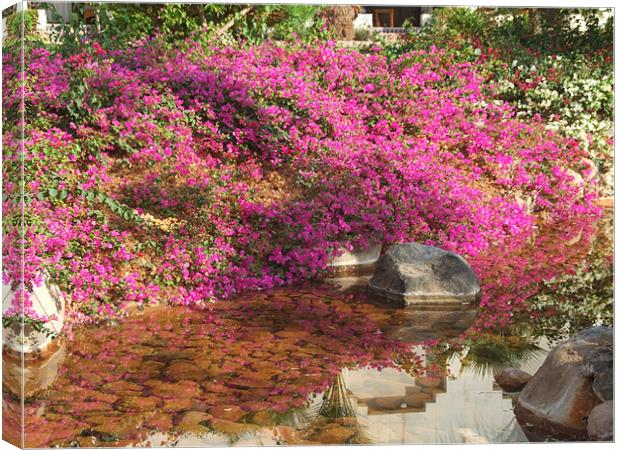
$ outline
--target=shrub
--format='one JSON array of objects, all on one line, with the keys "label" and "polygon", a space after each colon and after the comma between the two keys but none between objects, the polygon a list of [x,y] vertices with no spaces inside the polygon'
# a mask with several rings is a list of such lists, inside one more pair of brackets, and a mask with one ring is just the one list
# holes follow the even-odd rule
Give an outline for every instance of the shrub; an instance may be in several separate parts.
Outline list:
[{"label": "shrub", "polygon": [[[323,28],[324,20],[321,14],[322,8],[318,6],[306,5],[250,5],[218,4],[131,4],[100,3],[88,5],[94,9],[95,22],[88,30],[84,25],[84,11],[85,3],[75,3],[69,22],[58,27],[54,40],[65,54],[80,52],[86,39],[96,41],[105,49],[123,48],[159,32],[171,44],[190,36],[199,41],[211,42],[225,38],[256,43],[269,39],[288,40],[295,38],[312,40],[325,35]],[[53,11],[55,10],[53,3],[45,5]]]},{"label": "shrub", "polygon": [[[411,33],[409,39],[383,49],[388,57],[395,58],[402,53],[417,49],[444,48],[457,61],[476,64],[481,75],[495,84],[494,96],[511,104],[524,121],[541,115],[548,127],[568,137],[577,139],[603,175],[601,190],[608,193],[613,189],[608,176],[612,173],[613,83],[612,49],[613,45],[613,15],[602,24],[601,10],[491,9],[443,8],[434,13],[430,24],[420,32]],[[581,15],[581,27],[575,26],[576,13]]]},{"label": "shrub", "polygon": [[[122,302],[157,299],[196,306],[246,290],[269,288],[320,275],[342,244],[348,246],[414,240],[473,255],[512,236],[531,232],[536,223],[593,214],[591,186],[576,182],[575,174],[590,170],[582,161],[585,154],[575,142],[546,129],[538,119],[526,124],[515,118],[511,107],[492,98],[492,89],[470,63],[458,62],[451,53],[435,49],[405,53],[390,63],[383,55],[336,48],[335,43],[240,46],[201,45],[188,41],[174,49],[155,38],[125,50],[107,51],[95,43],[80,53],[65,57],[40,49],[28,54],[26,80],[41,89],[27,89],[25,144],[27,202],[24,213],[33,218],[25,233],[27,283],[35,283],[42,268],[71,296],[71,316],[75,321],[114,314]],[[5,253],[9,279],[19,275],[11,271],[13,254]],[[16,97],[5,96],[4,108],[15,108]],[[7,129],[4,140],[16,142],[19,134]],[[5,79],[5,89],[16,88],[10,77]],[[19,151],[7,155],[10,162],[19,160]],[[7,58],[5,71],[16,71]]]}]

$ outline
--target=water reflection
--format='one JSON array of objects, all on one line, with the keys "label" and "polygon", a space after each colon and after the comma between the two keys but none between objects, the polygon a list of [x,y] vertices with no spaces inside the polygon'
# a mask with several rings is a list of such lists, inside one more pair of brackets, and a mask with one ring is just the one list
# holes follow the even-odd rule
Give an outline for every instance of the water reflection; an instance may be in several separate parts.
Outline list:
[{"label": "water reflection", "polygon": [[[458,377],[445,377],[434,379],[432,383],[426,383],[395,370],[391,369],[380,371],[369,369],[350,373],[348,387],[354,397],[358,399],[357,414],[366,419],[369,434],[375,443],[395,444],[459,442],[502,442],[506,439],[513,441],[527,441],[513,418],[511,400],[495,389],[491,378],[482,378],[468,372]],[[450,371],[459,371],[458,359],[453,359],[449,367]]]},{"label": "water reflection", "polygon": [[[501,442],[526,440],[513,415],[511,398],[494,386],[492,374],[504,366],[520,366],[532,374],[542,362],[547,346],[540,336],[555,336],[563,323],[541,320],[541,312],[581,300],[568,295],[583,288],[583,284],[566,284],[565,273],[580,277],[593,266],[608,274],[611,248],[595,235],[595,224],[585,221],[541,231],[535,242],[528,238],[517,238],[508,245],[500,245],[472,261],[482,280],[483,298],[479,311],[435,308],[393,309],[370,303],[359,288],[349,284],[344,293],[325,285],[311,284],[294,288],[243,294],[233,301],[215,303],[210,310],[197,311],[184,308],[149,309],[114,326],[80,329],[59,356],[28,367],[25,409],[25,446],[204,446],[353,443]],[[5,358],[3,418],[4,436],[19,444],[19,375],[19,365]],[[612,299],[604,300],[612,281],[608,275],[596,277],[601,307],[592,314],[581,308],[580,323],[599,320]],[[549,296],[557,286],[564,287],[560,296]],[[567,236],[577,236],[569,246]]]},{"label": "water reflection", "polygon": [[484,333],[476,335],[475,340],[470,337],[464,342],[464,347],[456,346],[447,347],[446,354],[457,357],[460,362],[459,375],[469,371],[474,375],[482,377],[491,377],[504,368],[511,367],[517,367],[524,363],[537,357],[546,352],[539,344],[539,339],[529,336],[515,334],[513,335]]},{"label": "water reflection", "polygon": [[[309,396],[320,393],[330,386],[343,367],[369,366],[390,367],[395,359],[416,362],[409,345],[391,339],[380,332],[381,325],[390,321],[390,313],[368,304],[355,302],[322,286],[307,286],[289,290],[276,290],[266,293],[250,293],[235,300],[216,304],[211,311],[195,311],[181,307],[149,310],[140,316],[128,318],[119,325],[80,330],[68,344],[69,354],[62,363],[55,380],[44,396],[33,399],[25,421],[27,446],[68,445],[126,445],[146,440],[149,430],[175,434],[224,435],[236,438],[248,433],[256,433],[263,427],[277,427],[291,418],[290,410],[305,408]],[[286,439],[287,433],[285,428],[276,430],[280,440]]]}]

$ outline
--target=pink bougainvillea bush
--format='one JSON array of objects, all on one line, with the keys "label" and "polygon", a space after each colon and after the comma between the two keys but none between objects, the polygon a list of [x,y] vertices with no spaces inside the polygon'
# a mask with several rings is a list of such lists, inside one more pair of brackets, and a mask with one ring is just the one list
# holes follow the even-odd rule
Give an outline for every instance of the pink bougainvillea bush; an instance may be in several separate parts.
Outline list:
[{"label": "pink bougainvillea bush", "polygon": [[[42,270],[68,294],[70,317],[75,322],[116,314],[125,302],[165,301],[188,305],[202,305],[250,289],[265,289],[319,276],[342,245],[363,247],[373,242],[420,241],[473,256],[497,243],[533,230],[536,224],[595,213],[584,151],[574,142],[545,129],[540,120],[520,122],[508,105],[492,101],[491,88],[470,64],[456,63],[441,50],[406,53],[390,64],[380,53],[338,48],[332,43],[310,46],[300,44],[209,47],[190,42],[173,50],[152,39],[124,51],[106,52],[95,44],[80,54],[64,57],[39,48],[27,54],[25,73],[20,75],[9,54],[5,59],[5,118],[20,111],[19,79],[24,76],[24,193],[25,233],[5,232],[5,282],[17,279],[15,244],[25,239],[25,287],[38,282]],[[20,165],[19,129],[5,130],[5,175]],[[19,214],[19,182],[5,178],[4,208],[9,217]]]}]

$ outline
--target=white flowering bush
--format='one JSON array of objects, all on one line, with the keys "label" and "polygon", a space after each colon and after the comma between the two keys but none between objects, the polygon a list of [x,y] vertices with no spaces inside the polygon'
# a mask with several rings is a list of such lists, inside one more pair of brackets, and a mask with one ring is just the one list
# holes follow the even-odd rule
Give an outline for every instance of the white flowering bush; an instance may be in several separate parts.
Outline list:
[{"label": "white flowering bush", "polygon": [[613,144],[613,70],[609,60],[599,55],[592,55],[589,59],[582,55],[571,58],[554,55],[548,55],[535,59],[529,58],[518,60],[513,60],[507,77],[500,77],[496,82],[497,93],[500,97],[512,103],[520,117],[533,117],[540,114],[545,120],[548,127],[578,141],[581,147],[587,150],[592,160],[602,174],[608,173],[607,183],[603,177],[602,191],[609,194],[613,188],[610,181],[612,168]]},{"label": "white flowering bush", "polygon": [[417,32],[412,32],[401,42],[385,47],[384,52],[392,59],[407,51],[439,47],[453,55],[455,60],[475,64],[480,75],[493,84],[491,96],[510,103],[518,117],[526,121],[540,116],[548,128],[577,141],[587,152],[592,163],[588,165],[597,167],[600,195],[610,195],[613,189],[613,64],[613,10],[597,8],[583,9],[559,9],[553,14],[534,8],[517,9],[485,8],[450,8],[435,9],[430,23]]}]

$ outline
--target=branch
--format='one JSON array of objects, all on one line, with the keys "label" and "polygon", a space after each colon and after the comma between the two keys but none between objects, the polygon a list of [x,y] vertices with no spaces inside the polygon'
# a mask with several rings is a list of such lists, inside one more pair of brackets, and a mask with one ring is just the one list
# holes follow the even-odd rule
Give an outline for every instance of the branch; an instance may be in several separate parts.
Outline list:
[{"label": "branch", "polygon": [[234,25],[237,19],[244,16],[250,12],[253,8],[255,6],[251,5],[242,10],[218,30],[215,33],[215,38],[219,37],[223,34]]}]

